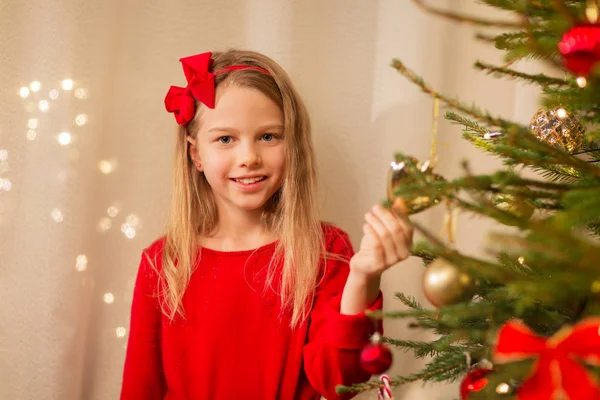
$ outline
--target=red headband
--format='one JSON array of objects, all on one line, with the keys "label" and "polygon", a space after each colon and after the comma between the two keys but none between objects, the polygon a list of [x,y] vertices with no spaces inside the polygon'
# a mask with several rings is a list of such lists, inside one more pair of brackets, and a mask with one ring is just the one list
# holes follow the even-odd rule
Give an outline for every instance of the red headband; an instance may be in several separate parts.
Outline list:
[{"label": "red headband", "polygon": [[213,67],[212,53],[210,52],[200,54],[180,59],[188,85],[184,88],[175,86],[171,86],[165,98],[165,106],[168,112],[174,113],[177,123],[184,126],[195,116],[195,100],[200,101],[208,107],[214,109],[215,93],[214,77],[226,72],[244,69],[251,69],[269,75],[271,74],[266,70],[258,67],[247,65],[235,65],[223,68],[212,73],[208,71]]}]

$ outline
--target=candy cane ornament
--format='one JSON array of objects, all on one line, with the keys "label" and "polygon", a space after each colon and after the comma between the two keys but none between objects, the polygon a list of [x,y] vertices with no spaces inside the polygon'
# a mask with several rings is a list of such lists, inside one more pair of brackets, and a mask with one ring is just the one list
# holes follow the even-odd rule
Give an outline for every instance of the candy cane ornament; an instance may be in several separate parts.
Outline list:
[{"label": "candy cane ornament", "polygon": [[380,378],[383,384],[383,387],[378,389],[378,400],[382,400],[387,399],[393,400],[393,395],[391,390],[391,386],[390,379],[387,375],[383,374]]}]

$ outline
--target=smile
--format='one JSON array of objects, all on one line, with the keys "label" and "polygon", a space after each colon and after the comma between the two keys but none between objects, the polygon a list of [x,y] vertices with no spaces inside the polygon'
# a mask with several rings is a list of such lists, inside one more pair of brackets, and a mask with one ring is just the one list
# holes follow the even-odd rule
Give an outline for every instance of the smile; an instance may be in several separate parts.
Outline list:
[{"label": "smile", "polygon": [[252,178],[236,179],[232,178],[233,181],[243,184],[247,184],[245,185],[251,184],[262,181],[267,178],[264,176],[260,177]]},{"label": "smile", "polygon": [[266,183],[268,177],[262,176],[264,177],[248,178],[238,179],[230,178],[243,193],[255,193],[261,191]]}]

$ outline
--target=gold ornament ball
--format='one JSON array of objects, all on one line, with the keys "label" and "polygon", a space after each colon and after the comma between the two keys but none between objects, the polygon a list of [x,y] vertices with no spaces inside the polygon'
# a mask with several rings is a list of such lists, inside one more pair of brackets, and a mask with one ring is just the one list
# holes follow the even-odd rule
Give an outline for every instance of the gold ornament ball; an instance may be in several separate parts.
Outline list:
[{"label": "gold ornament ball", "polygon": [[438,258],[427,266],[423,279],[423,290],[425,295],[430,302],[437,307],[447,306],[471,299],[475,293],[476,286],[474,281],[470,275],[459,269],[454,265],[443,259]]},{"label": "gold ornament ball", "polygon": [[519,198],[509,194],[500,194],[495,197],[494,200],[496,207],[509,213],[519,218],[527,220],[531,218],[535,210],[535,208],[528,200]]},{"label": "gold ornament ball", "polygon": [[[444,181],[444,178],[434,173],[431,168],[428,161],[422,163],[413,157],[408,157],[407,161],[399,162],[400,163],[392,162],[387,179],[387,194],[388,200],[392,203],[396,203],[399,198],[394,194],[395,190],[402,186],[422,183],[426,184],[438,181]],[[407,214],[415,214],[441,202],[441,196],[415,196],[405,195],[401,200]]]},{"label": "gold ornament ball", "polygon": [[530,128],[539,140],[571,153],[579,150],[582,146],[584,141],[585,127],[574,114],[567,111],[563,107],[549,108],[542,107],[535,113],[530,122]]}]

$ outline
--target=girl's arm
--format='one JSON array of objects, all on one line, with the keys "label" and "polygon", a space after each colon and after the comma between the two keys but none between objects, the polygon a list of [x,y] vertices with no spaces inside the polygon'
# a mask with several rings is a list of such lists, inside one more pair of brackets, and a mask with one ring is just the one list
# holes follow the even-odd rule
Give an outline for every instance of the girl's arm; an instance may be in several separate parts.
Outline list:
[{"label": "girl's arm", "polygon": [[[329,259],[325,267],[325,275],[320,282],[315,295],[314,304],[310,315],[308,341],[304,348],[304,360],[305,372],[310,383],[320,394],[330,400],[339,399],[349,399],[355,395],[347,394],[338,396],[335,391],[336,384],[350,385],[368,380],[370,375],[360,368],[360,354],[364,346],[368,344],[370,337],[375,331],[376,327],[381,333],[381,322],[375,322],[365,315],[364,310],[368,308],[372,310],[382,309],[382,296],[378,289],[375,299],[352,315],[341,314],[342,293],[347,282],[350,270],[348,262]],[[354,253],[347,233],[335,228],[334,239],[329,240],[328,251],[350,259]],[[368,301],[366,295],[362,301]]]},{"label": "girl's arm", "polygon": [[342,314],[351,315],[358,314],[365,310],[370,305],[374,303],[380,292],[380,283],[381,279],[379,276],[371,278],[366,277],[360,274],[354,273],[351,269],[344,288],[341,300],[340,311]]},{"label": "girl's arm", "polygon": [[143,252],[135,284],[131,313],[131,319],[120,400],[157,399],[163,400],[166,388],[162,367],[160,335],[161,313],[157,297],[157,276]]},{"label": "girl's arm", "polygon": [[365,216],[365,223],[363,227],[363,236],[359,250],[350,261],[350,273],[344,289],[341,304],[341,313],[350,315],[359,313],[371,304],[378,295],[381,275],[387,269],[409,257],[413,238],[413,228],[405,212],[406,207],[399,197],[394,203],[393,211],[387,210],[377,204]]}]

